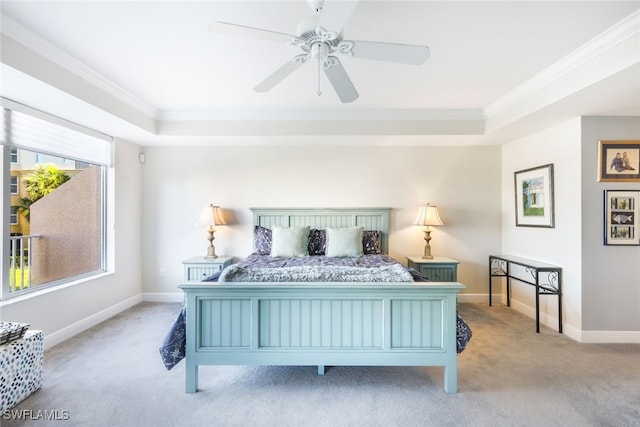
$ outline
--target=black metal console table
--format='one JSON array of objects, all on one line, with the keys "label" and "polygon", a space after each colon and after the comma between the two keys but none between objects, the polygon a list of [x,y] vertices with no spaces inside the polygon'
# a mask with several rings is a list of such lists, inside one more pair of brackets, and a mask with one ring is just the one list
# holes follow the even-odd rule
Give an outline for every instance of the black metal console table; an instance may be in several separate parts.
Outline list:
[{"label": "black metal console table", "polygon": [[[558,332],[562,334],[562,268],[557,266],[519,257],[504,255],[489,255],[489,305],[492,306],[492,277],[505,277],[507,286],[507,306],[510,306],[510,281],[513,279],[536,287],[536,333],[540,332],[539,295],[556,295],[558,298]],[[515,264],[523,267],[527,273],[531,275],[532,281],[512,275],[511,264]]]}]

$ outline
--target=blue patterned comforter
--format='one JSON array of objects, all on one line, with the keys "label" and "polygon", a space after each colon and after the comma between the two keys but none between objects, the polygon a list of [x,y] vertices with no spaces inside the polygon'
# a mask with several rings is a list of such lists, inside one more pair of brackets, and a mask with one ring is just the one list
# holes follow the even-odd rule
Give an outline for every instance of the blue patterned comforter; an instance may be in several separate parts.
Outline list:
[{"label": "blue patterned comforter", "polygon": [[412,282],[416,280],[406,267],[387,255],[375,254],[356,257],[343,257],[309,256],[296,258],[274,257],[267,255],[252,254],[248,258],[226,268],[220,275],[218,279],[219,282],[293,282],[297,283],[312,282]]}]

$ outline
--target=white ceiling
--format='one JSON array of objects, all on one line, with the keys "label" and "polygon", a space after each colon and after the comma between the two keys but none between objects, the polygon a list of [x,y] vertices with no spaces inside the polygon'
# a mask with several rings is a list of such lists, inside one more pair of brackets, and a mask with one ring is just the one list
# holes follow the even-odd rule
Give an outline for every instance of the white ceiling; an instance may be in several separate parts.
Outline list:
[{"label": "white ceiling", "polygon": [[1,1],[2,48],[1,95],[144,145],[173,144],[268,144],[272,143],[455,144],[498,143],[578,115],[640,115],[640,1],[466,1],[359,1],[343,32],[346,39],[429,45],[432,57],[421,67],[346,57],[340,58],[361,96],[354,103],[341,104],[325,77],[321,75],[322,96],[317,96],[317,69],[308,63],[268,93],[255,93],[253,87],[299,52],[295,47],[274,42],[212,33],[207,26],[219,20],[294,34],[298,22],[312,13],[305,1],[136,1]]}]

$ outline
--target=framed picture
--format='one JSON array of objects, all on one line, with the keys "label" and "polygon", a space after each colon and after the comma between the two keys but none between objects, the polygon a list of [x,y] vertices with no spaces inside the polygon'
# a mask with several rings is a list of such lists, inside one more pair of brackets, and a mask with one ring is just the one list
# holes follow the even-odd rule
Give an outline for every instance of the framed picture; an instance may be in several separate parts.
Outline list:
[{"label": "framed picture", "polygon": [[549,164],[537,167],[514,172],[515,184],[516,226],[537,227],[541,227],[554,228],[554,197],[553,174],[553,164]]},{"label": "framed picture", "polygon": [[640,245],[640,239],[638,217],[640,210],[639,202],[640,200],[640,191],[606,190],[604,192],[605,219],[604,230],[604,245]]},{"label": "framed picture", "polygon": [[640,141],[599,141],[598,158],[598,180],[602,182],[640,182]]}]

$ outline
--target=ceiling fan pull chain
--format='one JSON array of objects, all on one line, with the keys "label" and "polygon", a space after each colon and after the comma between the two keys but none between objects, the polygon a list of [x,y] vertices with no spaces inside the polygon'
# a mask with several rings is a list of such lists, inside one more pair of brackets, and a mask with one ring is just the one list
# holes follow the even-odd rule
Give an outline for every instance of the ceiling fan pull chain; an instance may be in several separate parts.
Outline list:
[{"label": "ceiling fan pull chain", "polygon": [[318,68],[317,73],[318,77],[317,88],[317,95],[319,96],[323,95],[322,94],[320,87],[320,77],[321,63],[321,59],[319,54],[317,59],[318,61]]}]

